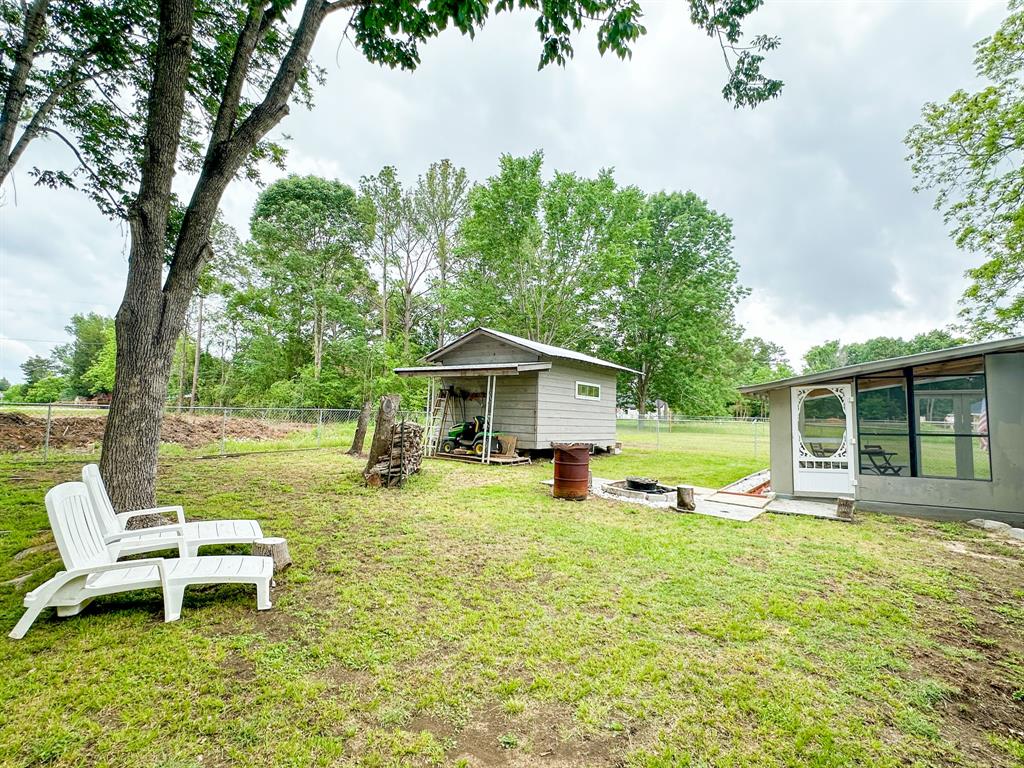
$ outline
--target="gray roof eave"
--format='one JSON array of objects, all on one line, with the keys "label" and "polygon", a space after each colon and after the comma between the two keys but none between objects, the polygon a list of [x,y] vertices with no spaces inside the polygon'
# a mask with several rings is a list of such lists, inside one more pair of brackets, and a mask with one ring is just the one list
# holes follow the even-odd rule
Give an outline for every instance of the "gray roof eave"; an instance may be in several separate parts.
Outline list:
[{"label": "gray roof eave", "polygon": [[740,387],[739,392],[743,394],[755,394],[788,387],[830,382],[884,371],[897,368],[911,367],[987,354],[1024,350],[1024,336],[965,345],[946,349],[853,365],[759,384]]},{"label": "gray roof eave", "polygon": [[433,362],[448,352],[457,348],[478,335],[485,335],[507,344],[544,357],[549,357],[602,367],[639,375],[639,371],[576,351],[544,344],[481,326],[471,330],[425,356],[424,361]]}]

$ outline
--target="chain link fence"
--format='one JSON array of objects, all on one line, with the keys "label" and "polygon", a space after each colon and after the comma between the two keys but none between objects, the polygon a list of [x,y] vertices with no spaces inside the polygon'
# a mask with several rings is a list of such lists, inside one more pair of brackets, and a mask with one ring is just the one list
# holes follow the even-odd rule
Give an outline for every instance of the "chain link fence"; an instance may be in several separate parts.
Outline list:
[{"label": "chain link fence", "polygon": [[643,417],[619,418],[617,422],[617,435],[624,448],[637,447],[649,450],[684,451],[693,450],[703,444],[713,451],[725,450],[763,460],[767,462],[769,449],[769,422],[767,418],[757,417],[691,417],[685,416],[659,417],[649,414]]},{"label": "chain link fence", "polygon": [[[326,448],[349,448],[353,441],[360,412],[356,409],[197,406],[193,408],[170,405],[165,408],[161,431],[161,457],[196,458]],[[0,403],[0,453],[13,460],[42,461],[98,459],[108,410],[106,405],[57,403],[50,404]],[[418,411],[401,411],[397,418],[423,423],[425,413]],[[366,446],[372,434],[376,411],[370,413]]]},{"label": "chain link fence", "polygon": [[[183,406],[167,405],[162,426],[161,457],[196,458],[329,448],[348,449],[352,443],[360,413],[359,409]],[[7,460],[24,461],[93,460],[99,457],[108,406],[92,404],[33,404],[0,402],[0,452]],[[652,414],[642,418],[617,418],[617,435],[624,448],[641,448],[647,450],[692,450],[694,445],[724,446],[767,460],[769,435],[767,418],[689,417],[658,418]],[[423,424],[426,416],[422,409],[401,411],[397,418]],[[376,416],[375,410],[370,415],[364,451],[368,446]]]}]

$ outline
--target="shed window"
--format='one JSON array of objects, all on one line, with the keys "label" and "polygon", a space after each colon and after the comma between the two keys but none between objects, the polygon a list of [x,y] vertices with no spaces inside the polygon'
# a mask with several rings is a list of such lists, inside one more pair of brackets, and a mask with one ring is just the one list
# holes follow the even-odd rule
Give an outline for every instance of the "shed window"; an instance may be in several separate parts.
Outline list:
[{"label": "shed window", "polygon": [[576,399],[600,400],[601,394],[601,385],[578,381],[576,383]]},{"label": "shed window", "polygon": [[885,373],[857,379],[857,391],[860,473],[904,477],[908,476],[975,480],[991,480],[991,473],[984,359],[977,357]]}]

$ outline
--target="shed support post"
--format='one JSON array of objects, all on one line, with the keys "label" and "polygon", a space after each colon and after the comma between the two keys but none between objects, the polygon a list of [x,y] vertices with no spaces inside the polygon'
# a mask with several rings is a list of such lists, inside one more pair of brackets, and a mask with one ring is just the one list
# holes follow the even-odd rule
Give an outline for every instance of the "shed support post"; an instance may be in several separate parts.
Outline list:
[{"label": "shed support post", "polygon": [[494,402],[496,386],[496,377],[490,374],[487,378],[486,394],[484,408],[484,413],[486,432],[483,443],[482,463],[489,464],[491,460],[491,441],[490,433],[494,432],[493,418],[494,408]]}]

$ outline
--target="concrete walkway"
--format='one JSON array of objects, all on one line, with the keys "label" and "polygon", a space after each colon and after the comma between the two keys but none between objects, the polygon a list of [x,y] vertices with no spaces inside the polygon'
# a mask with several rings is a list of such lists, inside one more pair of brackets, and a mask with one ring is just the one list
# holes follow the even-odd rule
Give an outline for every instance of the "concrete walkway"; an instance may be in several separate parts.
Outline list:
[{"label": "concrete walkway", "polygon": [[[741,503],[730,503],[729,494],[723,494],[713,488],[695,487],[695,510],[691,513],[740,522],[750,522],[765,512],[812,517],[822,519],[839,520],[834,502],[772,498],[764,503],[753,505],[745,498],[736,499]],[[621,503],[638,505],[661,510],[678,512],[673,502],[661,502],[636,499],[606,492],[604,486],[615,481],[604,478],[592,477],[591,495],[604,499]],[[548,479],[541,482],[548,486],[553,485],[553,480]]]}]

